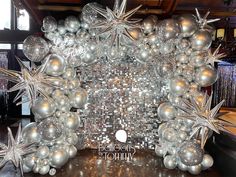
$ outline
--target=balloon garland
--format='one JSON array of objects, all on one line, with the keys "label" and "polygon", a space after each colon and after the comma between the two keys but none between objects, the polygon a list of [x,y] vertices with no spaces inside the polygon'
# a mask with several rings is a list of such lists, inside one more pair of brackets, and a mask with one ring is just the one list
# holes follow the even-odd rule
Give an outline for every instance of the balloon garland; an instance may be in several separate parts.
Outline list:
[{"label": "balloon garland", "polygon": [[[126,6],[127,0],[120,1],[116,0],[113,9],[103,8],[100,4],[92,3],[85,5],[80,16],[80,20],[73,16],[69,16],[64,20],[56,21],[52,16],[44,17],[42,29],[45,38],[30,36],[25,39],[23,46],[24,55],[32,62],[32,67],[28,68],[18,59],[21,68],[21,72],[8,70],[1,68],[0,72],[9,80],[17,84],[8,91],[19,91],[14,102],[26,95],[29,102],[36,121],[29,124],[21,130],[20,126],[15,141],[9,128],[8,135],[11,147],[0,143],[1,168],[8,161],[13,161],[16,167],[21,167],[21,171],[26,173],[32,171],[36,173],[53,175],[71,158],[76,156],[77,150],[85,148],[97,148],[98,142],[107,145],[115,143],[116,132],[126,131],[128,135],[126,143],[134,145],[138,148],[155,148],[156,155],[164,157],[164,164],[166,168],[173,169],[177,167],[181,170],[197,174],[213,165],[213,158],[204,152],[205,143],[212,132],[228,131],[224,127],[233,125],[217,118],[217,113],[223,103],[219,103],[215,108],[211,109],[212,94],[210,97],[200,91],[202,87],[211,86],[217,79],[217,72],[213,65],[225,54],[219,54],[219,47],[212,53],[210,49],[213,28],[208,24],[219,19],[207,20],[208,13],[202,18],[196,8],[196,15],[182,15],[178,17],[161,21],[155,16],[151,16],[143,20],[137,19],[132,19],[132,15],[142,6],[126,12]],[[12,150],[11,146],[17,150]]]}]

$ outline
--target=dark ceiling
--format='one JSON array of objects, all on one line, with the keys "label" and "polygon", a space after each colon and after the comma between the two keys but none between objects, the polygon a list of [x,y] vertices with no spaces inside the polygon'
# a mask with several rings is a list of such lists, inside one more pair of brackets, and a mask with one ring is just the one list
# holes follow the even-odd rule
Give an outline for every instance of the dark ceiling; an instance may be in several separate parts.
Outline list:
[{"label": "dark ceiling", "polygon": [[[145,16],[153,14],[157,14],[160,18],[163,17],[170,16],[174,14],[195,13],[193,8],[198,8],[200,12],[204,14],[207,10],[211,10],[211,17],[219,17],[223,19],[223,22],[218,23],[218,26],[224,26],[224,19],[230,21],[231,26],[236,26],[236,3],[232,0],[128,0],[128,9],[135,7],[141,4],[144,6],[138,11],[137,15],[141,16]],[[52,15],[58,18],[63,18],[66,16],[73,14],[79,14],[79,13],[84,5],[90,2],[97,2],[105,6],[113,7],[114,0],[20,0],[31,15],[38,23],[41,23],[44,16],[48,15]]]}]

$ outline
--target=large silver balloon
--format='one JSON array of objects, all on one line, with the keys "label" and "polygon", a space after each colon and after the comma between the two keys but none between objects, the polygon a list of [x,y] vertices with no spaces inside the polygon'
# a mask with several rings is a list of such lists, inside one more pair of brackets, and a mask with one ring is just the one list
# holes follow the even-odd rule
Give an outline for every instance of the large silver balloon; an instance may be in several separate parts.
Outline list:
[{"label": "large silver balloon", "polygon": [[85,90],[81,88],[77,90],[71,92],[69,96],[70,102],[71,105],[75,108],[80,108],[84,106],[87,101],[87,94],[86,90]]},{"label": "large silver balloon", "polygon": [[201,164],[203,169],[204,171],[204,169],[208,169],[208,168],[212,167],[212,166],[214,162],[213,158],[208,154],[204,154],[203,159]]},{"label": "large silver balloon", "polygon": [[173,95],[177,95],[180,96],[185,94],[188,90],[189,85],[188,81],[185,81],[187,80],[181,77],[176,77],[178,78],[174,78],[170,80],[170,84],[169,85],[170,91]]},{"label": "large silver balloon", "polygon": [[46,74],[50,75],[51,76],[59,76],[63,74],[66,66],[66,63],[64,58],[60,56],[55,54],[51,54],[50,57],[49,55],[47,60],[46,58],[46,65],[45,70]]},{"label": "large silver balloon", "polygon": [[56,107],[54,103],[51,99],[39,97],[38,99],[37,97],[37,99],[32,107],[32,111],[35,116],[37,116],[37,118],[41,119],[51,116],[56,111]]},{"label": "large silver balloon", "polygon": [[27,124],[22,130],[22,138],[25,143],[32,143],[34,142],[39,143],[41,140],[41,136],[37,127],[37,123],[35,122],[34,122]]},{"label": "large silver balloon", "polygon": [[217,70],[213,67],[209,65],[205,65],[207,66],[203,66],[198,69],[196,73],[196,82],[202,87],[206,87],[211,85],[216,82],[216,81],[218,77]]},{"label": "large silver balloon", "polygon": [[169,169],[173,169],[176,168],[177,164],[176,159],[174,156],[168,155],[164,157],[164,166]]},{"label": "large silver balloon", "polygon": [[73,33],[77,31],[79,29],[80,25],[80,23],[78,19],[74,16],[70,16],[65,19],[65,24],[64,24],[66,28],[68,31]]},{"label": "large silver balloon", "polygon": [[55,118],[50,118],[46,119],[39,123],[39,129],[40,133],[42,136],[42,140],[47,141],[45,142],[50,142],[54,141],[60,137],[63,133],[63,128],[61,123]]},{"label": "large silver balloon", "polygon": [[66,151],[63,147],[57,146],[56,146],[52,148],[50,154],[50,164],[51,166],[56,168],[60,168],[68,161],[69,157],[68,153]]},{"label": "large silver balloon", "polygon": [[158,118],[159,116],[160,120],[165,121],[171,120],[171,119],[175,118],[177,111],[175,107],[168,102],[163,102],[165,103],[161,103],[158,108]]},{"label": "large silver balloon", "polygon": [[179,17],[178,21],[181,33],[182,36],[185,37],[189,37],[193,35],[196,31],[198,28],[196,20],[196,18],[192,15],[185,14],[187,15],[183,15]]},{"label": "large silver balloon", "polygon": [[57,28],[57,22],[55,18],[51,16],[46,16],[43,20],[43,24],[42,28],[41,28],[43,32],[54,32]]},{"label": "large silver balloon", "polygon": [[196,32],[191,38],[191,40],[190,38],[192,48],[196,50],[205,50],[209,49],[210,45],[211,47],[212,40],[212,36],[208,31],[204,30],[200,30]]},{"label": "large silver balloon", "polygon": [[179,26],[177,21],[173,19],[167,19],[165,20],[164,20],[160,23],[158,24],[160,32],[158,33],[162,33],[159,35],[164,35],[164,39],[167,40],[174,38],[179,34],[180,30]]},{"label": "large silver balloon", "polygon": [[49,155],[50,151],[48,147],[46,146],[40,146],[37,150],[36,152],[36,156],[41,159],[47,158]]},{"label": "large silver balloon", "polygon": [[179,152],[178,152],[181,162],[186,165],[189,166],[197,165],[201,163],[203,159],[203,154],[204,154],[202,149],[201,149],[200,145],[191,141],[187,141],[181,146]]},{"label": "large silver balloon", "polygon": [[47,55],[49,51],[49,47],[48,44],[43,38],[31,35],[26,38],[23,43],[23,52],[26,57],[33,62],[39,62],[43,60],[46,55]]}]

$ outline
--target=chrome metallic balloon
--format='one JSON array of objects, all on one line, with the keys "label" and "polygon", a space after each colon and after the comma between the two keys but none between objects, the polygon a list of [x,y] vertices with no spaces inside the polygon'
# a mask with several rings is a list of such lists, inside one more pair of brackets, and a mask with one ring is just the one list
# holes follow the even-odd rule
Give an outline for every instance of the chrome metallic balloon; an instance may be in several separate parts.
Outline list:
[{"label": "chrome metallic balloon", "polygon": [[25,143],[32,143],[34,142],[39,143],[41,140],[41,136],[37,127],[37,123],[35,122],[34,122],[27,124],[22,130],[22,138]]},{"label": "chrome metallic balloon", "polygon": [[161,26],[159,28],[160,32],[164,35],[164,39],[167,40],[174,38],[179,34],[180,30],[179,26],[177,21],[173,19],[167,19],[165,20],[164,20],[157,25]]},{"label": "chrome metallic balloon", "polygon": [[176,168],[177,164],[176,159],[174,156],[168,155],[164,157],[164,166],[169,169],[173,169]]},{"label": "chrome metallic balloon", "polygon": [[70,133],[66,139],[67,142],[73,145],[76,145],[78,143],[79,139],[79,138],[76,133]]},{"label": "chrome metallic balloon", "polygon": [[165,149],[157,145],[155,147],[155,152],[159,157],[163,157],[166,151],[165,150]]},{"label": "chrome metallic balloon", "polygon": [[208,31],[202,30],[197,31],[193,36],[192,36],[190,40],[192,48],[195,50],[205,50],[209,49],[210,45],[211,47],[212,40],[212,36]]},{"label": "chrome metallic balloon", "polygon": [[51,76],[59,76],[63,74],[66,66],[66,63],[64,58],[60,56],[55,54],[52,54],[48,57],[48,61],[47,61],[45,70],[46,74],[50,75]]},{"label": "chrome metallic balloon", "polygon": [[41,29],[43,32],[54,32],[57,28],[57,22],[55,18],[51,16],[46,16],[43,20],[43,25]]},{"label": "chrome metallic balloon", "polygon": [[181,77],[176,77],[178,78],[174,78],[170,80],[170,85],[169,83],[170,91],[173,95],[175,95],[180,96],[185,94],[188,90],[189,86],[188,81],[185,81],[187,80]]},{"label": "chrome metallic balloon", "polygon": [[204,154],[202,149],[201,149],[200,145],[195,143],[191,141],[186,141],[180,148],[179,152],[178,152],[181,162],[186,165],[189,166],[197,165],[201,163],[203,159],[203,154]]},{"label": "chrome metallic balloon", "polygon": [[63,74],[63,78],[68,79],[75,78],[76,76],[76,72],[74,68],[68,67],[67,67],[64,72]]},{"label": "chrome metallic balloon", "polygon": [[175,107],[173,106],[168,102],[163,102],[165,103],[161,103],[158,108],[158,117],[159,117],[161,121],[168,121],[174,118],[175,118],[177,111]]},{"label": "chrome metallic balloon", "polygon": [[189,59],[189,57],[183,53],[181,54],[180,54],[176,56],[176,60],[181,63],[184,64],[188,63]]},{"label": "chrome metallic balloon", "polygon": [[51,150],[49,160],[50,158],[50,164],[51,166],[56,168],[60,168],[68,161],[69,157],[68,153],[66,151],[63,147],[57,146],[53,147]]},{"label": "chrome metallic balloon", "polygon": [[50,166],[49,165],[45,165],[45,166],[40,167],[39,172],[39,174],[44,175],[48,174],[49,170],[50,170]]},{"label": "chrome metallic balloon", "polygon": [[132,39],[137,40],[141,39],[142,37],[143,39],[143,34],[140,28],[130,28],[132,29],[128,29],[128,31],[127,31],[132,38]]},{"label": "chrome metallic balloon", "polygon": [[57,30],[60,35],[64,35],[66,32],[66,27],[64,25],[64,20],[59,20],[58,23]]},{"label": "chrome metallic balloon", "polygon": [[32,111],[35,116],[37,116],[37,118],[43,119],[48,117],[52,115],[56,111],[56,107],[53,101],[50,99],[39,97],[35,102],[33,106],[32,107]]},{"label": "chrome metallic balloon", "polygon": [[80,121],[78,114],[74,113],[67,113],[64,119],[64,126],[67,128],[75,130],[78,128]]},{"label": "chrome metallic balloon", "polygon": [[180,26],[181,35],[184,37],[189,37],[193,35],[196,31],[198,28],[196,20],[196,18],[192,15],[185,14],[187,15],[182,15],[178,18],[179,28]]},{"label": "chrome metallic balloon", "polygon": [[70,146],[66,146],[66,150],[69,155],[69,158],[74,158],[76,156],[77,152],[77,148],[73,145],[68,145]]},{"label": "chrome metallic balloon", "polygon": [[43,38],[36,36],[31,35],[26,38],[23,43],[23,52],[26,57],[33,62],[39,62],[43,60],[45,56],[49,53],[49,48],[48,44]]},{"label": "chrome metallic balloon", "polygon": [[56,107],[57,105],[57,110],[59,110],[63,112],[69,112],[71,108],[70,101],[68,97],[64,95],[61,95],[54,99],[55,101]]},{"label": "chrome metallic balloon", "polygon": [[30,169],[32,170],[36,163],[36,161],[39,159],[34,155],[36,154],[31,154],[27,156],[26,156],[23,161],[25,166],[26,166]]},{"label": "chrome metallic balloon", "polygon": [[177,135],[178,132],[173,128],[169,127],[165,129],[164,129],[162,133],[162,138],[166,140],[166,141],[173,142],[177,142],[178,138],[178,133]]},{"label": "chrome metallic balloon", "polygon": [[178,165],[177,165],[180,170],[183,171],[187,171],[188,170],[188,166],[187,166],[180,161],[178,161]]},{"label": "chrome metallic balloon", "polygon": [[69,96],[71,106],[73,106],[75,108],[80,108],[84,106],[87,101],[87,94],[86,90],[85,90],[81,88],[79,89],[78,89],[74,91],[71,92]]},{"label": "chrome metallic balloon", "polygon": [[201,168],[201,164],[197,165],[191,166],[188,167],[188,172],[194,175],[196,175],[200,174],[202,169]]},{"label": "chrome metallic balloon", "polygon": [[153,17],[148,17],[142,21],[142,27],[143,31],[145,34],[149,34],[154,31],[155,27],[156,27],[156,23],[154,19],[153,21]]},{"label": "chrome metallic balloon", "polygon": [[198,51],[197,52],[193,52],[190,57],[190,63],[194,66],[199,67],[205,65],[206,61],[206,52]]},{"label": "chrome metallic balloon", "polygon": [[212,157],[208,154],[204,154],[203,159],[201,163],[202,167],[203,170],[207,169],[213,166],[214,161]]},{"label": "chrome metallic balloon", "polygon": [[44,159],[48,157],[50,152],[49,148],[46,146],[39,146],[39,147],[36,152],[36,156],[41,159]]},{"label": "chrome metallic balloon", "polygon": [[218,77],[217,70],[211,66],[209,65],[205,65],[207,66],[203,66],[198,69],[196,73],[196,82],[202,87],[206,87],[211,85],[215,83]]},{"label": "chrome metallic balloon", "polygon": [[65,21],[65,26],[68,31],[73,33],[77,31],[79,29],[80,25],[80,23],[78,19],[74,16],[70,16],[66,18]]}]

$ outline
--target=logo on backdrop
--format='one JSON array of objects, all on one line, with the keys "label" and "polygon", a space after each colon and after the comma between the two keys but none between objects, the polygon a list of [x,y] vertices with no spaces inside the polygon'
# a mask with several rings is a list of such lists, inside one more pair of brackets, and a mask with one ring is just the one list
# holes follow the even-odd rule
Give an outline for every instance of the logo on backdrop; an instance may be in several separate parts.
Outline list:
[{"label": "logo on backdrop", "polygon": [[127,140],[127,132],[124,130],[118,130],[115,135],[116,140],[120,142],[121,143],[113,144],[112,144],[105,146],[103,144],[99,144],[98,148],[98,152],[100,156],[106,160],[119,160],[132,161],[133,158],[135,153],[136,153],[136,148],[131,145],[129,145],[125,144]]}]

